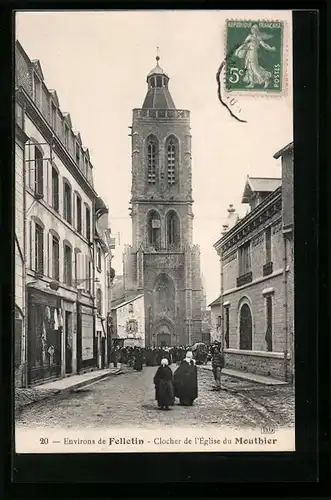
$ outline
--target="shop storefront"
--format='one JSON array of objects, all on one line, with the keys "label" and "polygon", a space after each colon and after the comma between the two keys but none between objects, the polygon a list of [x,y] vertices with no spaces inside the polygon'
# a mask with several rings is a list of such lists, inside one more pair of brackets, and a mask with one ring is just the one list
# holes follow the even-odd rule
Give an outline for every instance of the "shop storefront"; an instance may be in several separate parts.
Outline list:
[{"label": "shop storefront", "polygon": [[97,366],[97,336],[95,335],[94,314],[94,308],[79,303],[77,309],[77,366],[78,372],[84,369]]},{"label": "shop storefront", "polygon": [[61,377],[62,351],[63,319],[63,312],[61,309],[61,302],[60,297],[31,288],[28,291],[28,385],[50,379]]}]

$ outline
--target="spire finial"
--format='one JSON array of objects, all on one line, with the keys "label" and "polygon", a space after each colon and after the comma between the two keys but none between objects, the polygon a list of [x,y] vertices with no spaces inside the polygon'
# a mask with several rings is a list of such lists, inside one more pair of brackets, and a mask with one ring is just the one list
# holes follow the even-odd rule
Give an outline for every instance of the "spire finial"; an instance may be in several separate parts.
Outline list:
[{"label": "spire finial", "polygon": [[160,60],[159,53],[159,46],[157,46],[156,49],[157,54],[156,56],[157,66],[159,61]]}]

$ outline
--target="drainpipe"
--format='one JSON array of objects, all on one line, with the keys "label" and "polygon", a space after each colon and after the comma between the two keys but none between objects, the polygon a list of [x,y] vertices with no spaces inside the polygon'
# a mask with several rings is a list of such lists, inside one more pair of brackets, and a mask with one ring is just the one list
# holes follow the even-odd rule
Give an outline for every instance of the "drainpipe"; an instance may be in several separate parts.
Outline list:
[{"label": "drainpipe", "polygon": [[[27,247],[26,243],[27,239],[26,235],[27,225],[26,197],[26,173],[25,150],[25,146],[24,144],[23,155],[23,212],[24,216],[23,221],[23,240],[24,250],[23,275],[23,291],[24,295],[23,306],[23,315],[24,337],[24,343],[23,341],[24,349],[23,355],[24,369],[22,375],[22,384],[24,387],[28,387],[28,323],[27,319],[28,313],[28,305],[27,282]],[[23,106],[23,131],[24,129],[25,106]]]},{"label": "drainpipe", "polygon": [[224,316],[223,297],[224,290],[223,283],[223,268],[222,251],[220,254],[220,258],[221,278],[220,276],[221,282],[220,298],[221,306],[221,342],[222,350],[223,350],[225,346],[224,331]]},{"label": "drainpipe", "polygon": [[283,253],[284,251],[283,260],[283,274],[284,296],[284,301],[283,305],[284,309],[284,377],[285,381],[288,381],[288,297],[287,274],[287,264],[288,266],[287,258],[287,240],[286,235],[283,234]]}]

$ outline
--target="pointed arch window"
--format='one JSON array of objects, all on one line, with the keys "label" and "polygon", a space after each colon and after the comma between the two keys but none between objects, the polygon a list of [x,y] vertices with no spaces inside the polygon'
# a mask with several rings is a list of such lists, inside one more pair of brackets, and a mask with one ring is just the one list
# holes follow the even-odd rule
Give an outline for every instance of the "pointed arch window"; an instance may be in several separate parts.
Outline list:
[{"label": "pointed arch window", "polygon": [[148,183],[151,184],[155,184],[156,182],[156,175],[157,159],[158,153],[157,142],[155,138],[152,137],[148,139],[147,144],[147,155]]},{"label": "pointed arch window", "polygon": [[158,314],[166,315],[173,318],[175,313],[175,307],[176,299],[175,286],[171,278],[167,274],[162,273],[157,279],[154,286],[155,311]]},{"label": "pointed arch window", "polygon": [[161,242],[161,222],[159,214],[155,211],[151,211],[148,217],[148,244],[156,250],[160,250]]},{"label": "pointed arch window", "polygon": [[176,180],[176,168],[178,153],[178,144],[176,139],[172,137],[167,141],[166,152],[167,177],[168,184],[171,185],[175,184]]},{"label": "pointed arch window", "polygon": [[172,250],[170,249],[176,250],[179,248],[180,244],[180,231],[179,220],[177,215],[175,211],[170,211],[167,216],[167,221],[166,225],[167,231],[167,246],[168,250]]}]

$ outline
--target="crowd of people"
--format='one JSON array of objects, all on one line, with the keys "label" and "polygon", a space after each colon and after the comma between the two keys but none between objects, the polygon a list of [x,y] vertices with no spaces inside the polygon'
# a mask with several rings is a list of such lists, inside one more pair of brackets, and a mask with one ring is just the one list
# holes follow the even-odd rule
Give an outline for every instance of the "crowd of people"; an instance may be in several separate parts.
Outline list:
[{"label": "crowd of people", "polygon": [[[212,369],[215,382],[214,390],[221,390],[221,373],[225,363],[222,348],[218,345],[214,345],[202,350],[196,349],[194,355],[190,346],[170,347],[148,347],[144,348],[136,347],[113,347],[110,353],[110,361],[116,368],[119,363],[129,366],[137,371],[142,371],[144,365],[158,367],[153,380],[155,387],[155,398],[160,409],[165,410],[169,410],[175,403],[175,398],[179,398],[179,404],[185,406],[192,406],[194,401],[198,396],[198,383],[196,361],[202,357],[205,359],[211,359]],[[173,364],[178,365],[174,373],[170,367]]]}]

